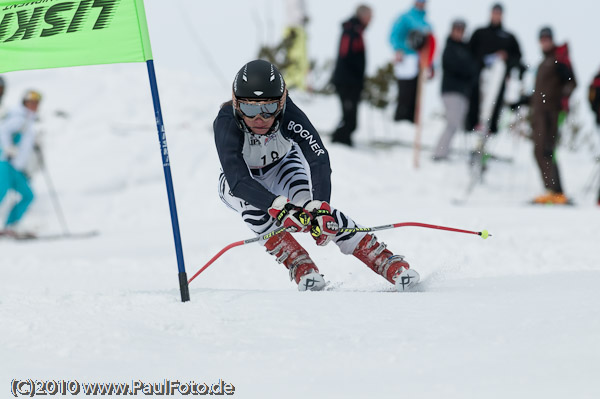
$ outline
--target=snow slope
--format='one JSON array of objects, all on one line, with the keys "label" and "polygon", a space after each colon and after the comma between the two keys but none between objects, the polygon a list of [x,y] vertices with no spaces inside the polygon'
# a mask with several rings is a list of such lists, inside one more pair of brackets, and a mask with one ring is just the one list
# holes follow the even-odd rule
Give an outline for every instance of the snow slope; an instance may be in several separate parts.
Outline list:
[{"label": "snow slope", "polygon": [[[232,249],[191,284],[191,303],[180,304],[170,223],[148,85],[144,65],[118,65],[11,73],[6,103],[14,103],[24,88],[37,87],[45,93],[42,115],[48,165],[72,231],[100,230],[101,234],[93,239],[38,242],[0,241],[0,391],[7,397],[12,379],[75,379],[81,382],[192,380],[211,383],[223,379],[236,386],[235,398],[389,398],[403,396],[417,398],[597,398],[600,393],[600,306],[600,265],[596,235],[600,218],[594,195],[583,192],[598,146],[580,145],[577,151],[560,150],[560,162],[566,189],[578,205],[569,208],[531,207],[524,203],[542,190],[530,143],[507,134],[490,143],[496,153],[514,158],[513,163],[491,162],[488,181],[477,188],[465,206],[454,206],[452,200],[461,197],[468,182],[462,137],[457,137],[455,161],[447,165],[433,164],[424,152],[421,170],[412,169],[412,149],[399,146],[375,149],[367,144],[371,139],[412,141],[413,129],[384,122],[390,117],[363,107],[356,151],[329,144],[333,171],[333,204],[366,226],[413,220],[475,230],[488,229],[494,236],[485,241],[473,236],[406,227],[377,234],[393,251],[404,254],[424,280],[419,292],[400,294],[355,259],[340,254],[334,246],[316,248],[309,237],[298,236],[335,289],[318,293],[298,293],[285,271],[257,244]],[[186,63],[160,62],[160,53],[169,51],[156,40],[155,51],[187,267],[190,276],[226,244],[252,236],[236,214],[221,203],[216,192],[219,167],[212,136],[212,119],[229,92],[206,72],[200,74]],[[339,117],[337,99],[291,94],[323,133],[331,132]],[[48,233],[60,232],[42,175],[33,180],[38,195],[24,226]],[[429,112],[424,137],[426,145],[435,141],[444,123]],[[148,1],[150,25],[162,6],[157,1]],[[228,60],[227,75],[233,74],[240,62]],[[56,109],[68,113],[68,118],[55,116]]]}]

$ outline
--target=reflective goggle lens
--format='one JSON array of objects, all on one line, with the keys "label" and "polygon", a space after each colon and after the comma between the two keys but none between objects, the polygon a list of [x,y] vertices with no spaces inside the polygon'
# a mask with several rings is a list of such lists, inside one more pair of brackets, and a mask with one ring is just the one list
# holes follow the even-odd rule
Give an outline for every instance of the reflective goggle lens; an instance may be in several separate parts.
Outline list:
[{"label": "reflective goggle lens", "polygon": [[266,119],[273,117],[277,112],[279,108],[279,101],[268,103],[244,102],[239,101],[239,109],[241,113],[245,116],[249,118],[254,118],[259,115]]}]

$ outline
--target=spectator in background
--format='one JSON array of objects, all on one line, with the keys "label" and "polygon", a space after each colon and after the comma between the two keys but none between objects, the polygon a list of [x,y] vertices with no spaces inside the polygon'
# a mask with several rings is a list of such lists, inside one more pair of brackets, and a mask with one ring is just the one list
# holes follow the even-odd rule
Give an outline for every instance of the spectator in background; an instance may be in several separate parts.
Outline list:
[{"label": "spectator in background", "polygon": [[394,118],[395,121],[406,120],[414,122],[417,87],[419,68],[419,58],[416,50],[410,45],[409,40],[412,31],[417,31],[426,35],[432,32],[431,26],[426,20],[426,0],[416,0],[413,7],[407,12],[401,15],[393,25],[390,37],[390,43],[395,53],[395,74],[398,84],[398,102]]},{"label": "spectator in background", "polygon": [[566,44],[558,47],[554,44],[552,28],[546,27],[540,30],[539,39],[544,58],[538,67],[534,93],[531,98],[532,124],[535,157],[540,170],[547,193],[536,197],[533,202],[539,204],[565,204],[569,201],[563,192],[556,160],[555,153],[558,137],[559,114],[564,110],[568,110],[568,98],[576,87],[576,83],[568,52],[568,48]]},{"label": "spectator in background", "polygon": [[2,98],[4,94],[5,88],[5,83],[4,79],[0,76],[0,106],[2,102]]},{"label": "spectator in background", "polygon": [[[596,125],[600,133],[600,72],[599,72],[594,78],[591,83],[589,87],[589,100],[591,108],[595,116]],[[598,204],[600,207],[600,190],[598,196]]]},{"label": "spectator in background", "polygon": [[27,166],[34,151],[36,135],[33,125],[36,119],[41,96],[38,92],[31,90],[26,92],[23,98],[22,105],[8,113],[6,117],[0,122],[0,204],[9,190],[13,190],[20,194],[20,199],[11,209],[6,222],[4,232],[12,232],[25,213],[34,198],[33,192],[29,184],[29,179],[25,172]]},{"label": "spectator in background", "polygon": [[342,110],[342,119],[332,137],[332,142],[352,146],[351,136],[357,125],[357,114],[364,83],[366,65],[365,46],[363,36],[363,32],[370,23],[372,16],[372,11],[370,7],[365,5],[360,5],[353,16],[342,24],[342,32],[336,64],[333,76],[331,80],[340,99]]},{"label": "spectator in background", "polygon": [[596,125],[600,128],[600,72],[593,78],[593,79],[589,87],[589,99],[590,105],[595,117]]},{"label": "spectator in background", "polygon": [[296,88],[305,91],[307,87],[306,80],[310,67],[307,51],[307,34],[305,28],[309,20],[307,13],[305,0],[286,0],[286,13],[287,25],[284,32],[284,40],[291,40],[291,45],[288,51],[288,57],[290,64],[286,69],[286,74],[285,78],[289,88]]},{"label": "spectator in background", "polygon": [[474,58],[467,44],[463,40],[466,27],[464,20],[458,19],[453,22],[450,35],[447,40],[445,49],[442,58],[443,77],[442,82],[442,99],[445,107],[446,121],[446,127],[438,142],[432,159],[436,161],[446,160],[449,154],[451,141],[456,131],[464,127],[465,117],[468,110],[470,96],[477,74],[477,70]]},{"label": "spectator in background", "polygon": [[[469,45],[477,61],[478,70],[474,88],[471,93],[469,113],[468,113],[466,126],[467,130],[482,129],[482,126],[478,126],[480,118],[480,85],[479,78],[483,69],[488,66],[491,66],[498,57],[505,61],[506,65],[506,76],[508,76],[512,67],[520,67],[521,61],[521,52],[520,47],[514,35],[505,30],[503,26],[503,6],[498,3],[493,5],[491,13],[490,24],[486,27],[478,29],[473,33]],[[498,95],[489,125],[489,132],[484,133],[496,133],[498,130],[498,120],[504,101],[505,83],[504,81]]]}]

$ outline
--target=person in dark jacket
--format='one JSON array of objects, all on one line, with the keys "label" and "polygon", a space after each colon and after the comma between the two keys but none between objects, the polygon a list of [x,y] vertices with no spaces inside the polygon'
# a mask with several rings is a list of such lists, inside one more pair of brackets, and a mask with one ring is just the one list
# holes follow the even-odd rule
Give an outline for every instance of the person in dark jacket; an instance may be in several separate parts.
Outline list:
[{"label": "person in dark jacket", "polygon": [[215,143],[222,170],[218,188],[220,197],[227,206],[240,214],[245,223],[260,239],[261,244],[289,271],[290,280],[295,281],[300,291],[325,289],[326,282],[304,247],[296,241],[291,232],[309,233],[319,247],[334,242],[344,254],[351,254],[402,291],[409,289],[419,282],[419,276],[400,255],[395,255],[373,235],[365,231],[346,215],[329,204],[331,193],[331,171],[329,155],[318,133],[304,112],[288,97],[285,81],[275,66],[265,60],[254,60],[245,64],[234,78],[231,100],[223,104],[213,124]]},{"label": "person in dark jacket", "polygon": [[4,96],[5,86],[5,82],[1,75],[0,77],[0,103],[1,105],[3,94]]},{"label": "person in dark jacket", "polygon": [[590,105],[595,117],[596,125],[600,127],[600,72],[593,78],[593,79],[589,87],[589,99]]},{"label": "person in dark jacket", "polygon": [[535,158],[539,167],[547,193],[536,197],[533,202],[541,204],[549,203],[556,204],[567,204],[568,200],[563,192],[558,167],[555,156],[555,152],[558,138],[558,124],[560,111],[568,109],[568,98],[576,87],[576,83],[566,44],[559,47],[555,45],[551,28],[546,27],[541,30],[539,36],[540,44],[544,57],[538,68],[534,93],[531,98],[530,102],[532,109],[532,123]]},{"label": "person in dark jacket", "polygon": [[442,82],[442,98],[446,113],[446,127],[438,142],[432,159],[436,161],[446,160],[449,154],[451,141],[456,131],[464,126],[465,118],[468,109],[471,92],[477,73],[475,60],[467,44],[463,41],[466,24],[463,19],[453,21],[451,33],[448,38],[442,58],[443,77]]},{"label": "person in dark jacket", "polygon": [[365,69],[366,65],[365,48],[363,37],[363,32],[369,24],[372,17],[372,9],[365,5],[360,5],[357,9],[355,15],[341,25],[343,30],[340,42],[337,61],[331,82],[334,84],[342,106],[342,119],[333,135],[332,142],[339,143],[351,146],[352,142],[351,136],[356,128],[358,107],[364,85]]},{"label": "person in dark jacket", "polygon": [[480,121],[480,102],[481,96],[479,82],[479,78],[483,69],[492,64],[498,56],[506,62],[506,76],[508,76],[512,68],[521,66],[521,52],[519,44],[514,35],[504,29],[503,24],[503,6],[497,3],[492,8],[491,19],[490,24],[486,27],[478,29],[474,32],[470,40],[469,46],[477,61],[478,71],[475,86],[472,91],[470,101],[470,106],[467,118],[466,126],[467,130],[482,129],[490,130],[484,133],[496,133],[498,130],[498,121],[504,102],[505,82],[502,84],[494,107],[489,126],[485,127],[478,125]]},{"label": "person in dark jacket", "polygon": [[[593,79],[589,87],[589,102],[592,110],[594,114],[597,128],[600,133],[600,72],[593,78]],[[598,204],[600,207],[600,190],[598,196]],[[598,161],[600,162],[600,158]]]}]

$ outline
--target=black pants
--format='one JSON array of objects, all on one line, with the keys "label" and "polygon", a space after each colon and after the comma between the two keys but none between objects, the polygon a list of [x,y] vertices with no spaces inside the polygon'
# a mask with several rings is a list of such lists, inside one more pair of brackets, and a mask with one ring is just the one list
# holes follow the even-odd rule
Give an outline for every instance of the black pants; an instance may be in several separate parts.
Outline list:
[{"label": "black pants", "polygon": [[408,120],[406,121],[414,122],[416,104],[416,100],[418,81],[418,76],[413,79],[407,80],[397,80],[398,94],[398,100],[394,118],[395,121]]},{"label": "black pants", "polygon": [[534,154],[546,189],[550,190],[556,193],[562,193],[563,191],[558,168],[554,154],[558,139],[558,106],[552,107],[549,103],[547,107],[539,107],[542,109],[534,109],[532,120],[534,147]]},{"label": "black pants", "polygon": [[[597,118],[597,128],[599,132],[600,130],[600,109],[598,109]],[[600,205],[600,189],[599,187],[598,198],[598,205]]]},{"label": "black pants", "polygon": [[352,145],[352,141],[351,136],[357,126],[357,115],[362,89],[359,87],[341,88],[337,88],[336,90],[339,97],[342,109],[342,118],[335,132],[333,133],[332,142],[343,143],[341,144]]}]

